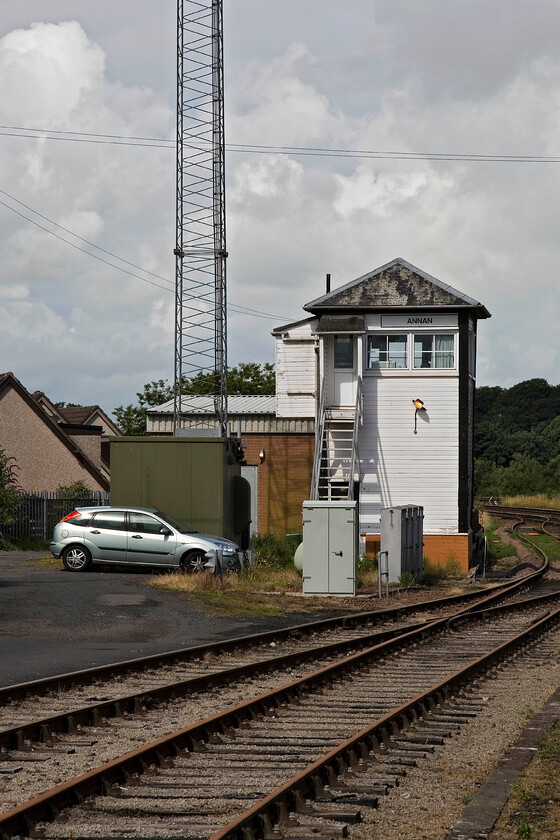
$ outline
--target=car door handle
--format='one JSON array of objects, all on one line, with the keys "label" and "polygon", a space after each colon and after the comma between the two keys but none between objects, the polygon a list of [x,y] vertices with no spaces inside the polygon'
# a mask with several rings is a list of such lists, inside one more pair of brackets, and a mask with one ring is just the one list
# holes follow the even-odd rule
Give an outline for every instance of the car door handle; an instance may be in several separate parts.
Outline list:
[{"label": "car door handle", "polygon": [[343,552],[341,551],[333,551],[332,553],[336,556],[343,556]]},{"label": "car door handle", "polygon": [[133,539],[142,539],[142,536],[137,534],[136,534],[131,537]]},{"label": "car door handle", "polygon": [[101,532],[98,530],[94,530],[90,532],[91,534],[96,535],[100,534]]}]

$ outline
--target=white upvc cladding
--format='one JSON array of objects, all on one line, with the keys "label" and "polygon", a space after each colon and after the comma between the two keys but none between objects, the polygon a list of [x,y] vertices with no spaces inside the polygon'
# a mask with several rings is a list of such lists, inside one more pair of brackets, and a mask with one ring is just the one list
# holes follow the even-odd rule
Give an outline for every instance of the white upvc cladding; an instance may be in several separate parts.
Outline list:
[{"label": "white upvc cladding", "polygon": [[316,338],[312,331],[312,326],[317,322],[306,322],[289,328],[282,336],[278,336],[276,342],[276,412],[278,417],[297,417],[314,418],[316,411],[317,385],[317,365]]},{"label": "white upvc cladding", "polygon": [[[359,449],[361,476],[360,509],[360,528],[363,533],[379,533],[380,511],[382,507],[401,505],[421,505],[424,509],[424,532],[434,534],[458,534],[459,432],[458,346],[455,338],[454,369],[414,369],[409,359],[409,369],[372,371],[363,370],[364,420],[359,432]],[[434,332],[440,330],[457,335],[457,329],[450,318],[448,324],[399,326],[390,327],[386,318],[382,325],[380,315],[369,315],[366,319],[366,334],[398,332],[412,334],[423,331]],[[414,433],[415,415],[414,399],[422,399],[426,409],[416,414],[417,434]]]},{"label": "white upvc cladding", "polygon": [[[458,449],[459,445],[458,412],[458,377],[423,376],[420,383],[416,377],[365,376],[364,380],[364,421],[359,433],[359,450],[361,475],[360,516],[361,531],[365,533],[379,533],[380,511],[382,507],[401,505],[418,505],[424,508],[424,532],[436,534],[458,534]],[[412,401],[415,397],[422,399],[427,409],[417,414],[417,434],[414,434],[415,409]]]}]

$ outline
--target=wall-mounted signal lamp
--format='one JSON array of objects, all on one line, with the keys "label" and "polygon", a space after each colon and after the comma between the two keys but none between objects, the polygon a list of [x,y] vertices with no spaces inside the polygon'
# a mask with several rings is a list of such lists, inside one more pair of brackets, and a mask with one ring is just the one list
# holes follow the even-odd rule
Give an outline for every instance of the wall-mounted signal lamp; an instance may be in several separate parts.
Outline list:
[{"label": "wall-mounted signal lamp", "polygon": [[426,409],[424,403],[421,399],[417,398],[412,400],[415,407],[414,430],[414,434],[417,434],[417,419],[418,411],[425,411]]},{"label": "wall-mounted signal lamp", "polygon": [[265,461],[265,450],[262,448],[261,448],[258,454],[259,460],[261,464]]}]

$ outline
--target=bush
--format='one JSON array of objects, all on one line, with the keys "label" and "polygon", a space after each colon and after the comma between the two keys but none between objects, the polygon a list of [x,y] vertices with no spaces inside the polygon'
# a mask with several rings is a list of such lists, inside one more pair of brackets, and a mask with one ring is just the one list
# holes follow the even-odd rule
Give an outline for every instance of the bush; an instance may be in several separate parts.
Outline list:
[{"label": "bush", "polygon": [[407,589],[416,584],[416,581],[413,575],[409,572],[403,572],[399,578],[399,586]]},{"label": "bush", "polygon": [[365,554],[360,556],[358,563],[359,572],[368,572],[372,571],[376,572],[378,569],[378,559],[377,555],[371,555]]},{"label": "bush", "polygon": [[459,561],[452,555],[451,555],[446,562],[445,567],[445,571],[448,576],[456,578],[461,577],[461,569]]},{"label": "bush", "polygon": [[441,582],[446,576],[446,570],[442,566],[430,562],[428,558],[424,555],[423,562],[423,580],[426,585],[435,585]]},{"label": "bush", "polygon": [[254,534],[251,538],[250,542],[256,553],[256,562],[258,566],[264,566],[271,570],[278,570],[287,568],[293,565],[294,552],[297,547],[297,542],[294,537],[279,538],[272,534]]},{"label": "bush", "polygon": [[77,480],[66,486],[62,485],[57,488],[56,493],[59,498],[70,499],[90,494],[93,492],[84,480]]},{"label": "bush", "polygon": [[0,447],[0,548],[11,548],[10,544],[4,537],[2,531],[2,526],[11,524],[18,510],[20,501],[19,487],[16,475],[17,466],[14,459],[6,454],[4,450]]}]

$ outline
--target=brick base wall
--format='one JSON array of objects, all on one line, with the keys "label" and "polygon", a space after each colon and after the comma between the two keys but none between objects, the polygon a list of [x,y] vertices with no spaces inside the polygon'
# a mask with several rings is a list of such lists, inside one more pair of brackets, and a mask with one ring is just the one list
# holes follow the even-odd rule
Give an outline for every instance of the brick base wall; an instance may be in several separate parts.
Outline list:
[{"label": "brick base wall", "polygon": [[424,554],[431,563],[445,567],[448,562],[452,560],[457,562],[461,572],[466,573],[468,571],[472,548],[472,534],[445,535],[434,535],[424,534]]},{"label": "brick base wall", "polygon": [[[472,535],[468,534],[450,535],[435,535],[423,534],[423,554],[433,564],[445,567],[449,561],[454,560],[459,564],[460,571],[466,574],[469,568],[469,564],[472,551]],[[377,556],[380,549],[380,535],[371,534],[365,536],[365,549],[367,555]]]}]

